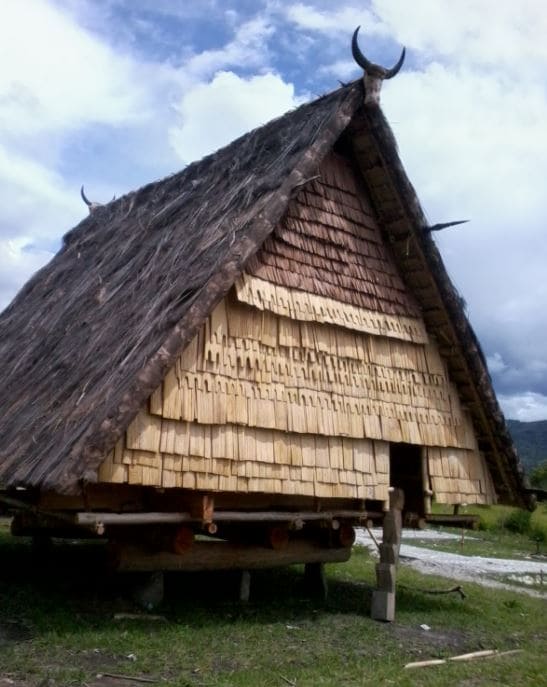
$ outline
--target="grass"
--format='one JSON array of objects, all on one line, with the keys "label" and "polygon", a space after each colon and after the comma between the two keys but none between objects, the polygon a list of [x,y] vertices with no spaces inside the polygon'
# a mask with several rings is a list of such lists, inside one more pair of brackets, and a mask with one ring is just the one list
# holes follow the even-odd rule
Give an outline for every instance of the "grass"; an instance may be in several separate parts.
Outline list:
[{"label": "grass", "polygon": [[547,587],[547,573],[543,572],[539,574],[534,574],[528,573],[524,575],[512,574],[498,576],[496,579],[501,582],[525,589],[537,591],[545,594]]},{"label": "grass", "polygon": [[[501,505],[493,506],[470,505],[461,507],[459,512],[462,514],[473,514],[479,516],[479,529],[488,531],[493,530],[506,529],[507,521],[517,514],[524,514],[529,512],[514,507]],[[540,502],[530,516],[529,526],[547,534],[547,502]],[[452,513],[452,507],[441,504],[433,504],[433,513],[437,514]]]},{"label": "grass", "polygon": [[[96,545],[58,545],[46,565],[36,566],[27,540],[13,540],[5,530],[0,532],[0,678],[12,679],[12,687],[46,685],[124,686],[131,683],[95,675],[107,673],[153,676],[161,684],[182,687],[206,685],[240,687],[306,685],[465,685],[474,687],[499,684],[546,685],[547,604],[518,593],[491,590],[466,583],[467,600],[463,601],[454,595],[432,596],[416,590],[450,586],[450,581],[421,575],[407,568],[400,567],[396,623],[380,624],[367,617],[375,564],[363,549],[356,549],[350,562],[328,567],[330,594],[327,603],[306,599],[301,568],[295,567],[253,574],[251,604],[236,603],[238,576],[224,573],[173,575],[168,577],[165,604],[155,612],[163,614],[168,621],[135,620],[115,621],[114,612],[135,611],[127,593],[128,577],[106,578],[101,568],[102,549]],[[523,649],[523,653],[490,660],[440,666],[412,672],[402,670],[406,662],[453,655],[485,648]],[[419,628],[426,622],[431,631]]]},{"label": "grass", "polygon": [[[510,558],[521,559],[528,558],[537,551],[537,545],[529,537],[501,530],[464,530],[462,546],[462,530],[458,528],[442,527],[435,527],[440,531],[454,534],[458,538],[442,540],[420,539],[413,539],[410,544],[438,551],[443,551],[471,556],[480,556],[496,558]],[[540,546],[540,554],[545,550],[545,546]]]},{"label": "grass", "polygon": [[535,510],[528,515],[528,511],[506,506],[468,506],[464,511],[477,513],[480,518],[480,529],[488,531],[497,530],[515,531],[522,534],[528,534],[532,537],[539,537],[545,543],[547,543],[547,503],[543,502],[538,504]]},{"label": "grass", "polygon": [[[504,558],[525,558],[538,553],[547,555],[547,503],[541,503],[533,513],[505,506],[467,506],[460,509],[462,514],[474,514],[479,516],[479,530],[465,531],[463,546],[460,539],[431,541],[418,539],[413,541],[416,545],[436,550],[462,554]],[[462,530],[457,528],[438,527],[439,530],[461,535]],[[445,506],[437,505],[433,507],[435,513],[452,512]]]}]

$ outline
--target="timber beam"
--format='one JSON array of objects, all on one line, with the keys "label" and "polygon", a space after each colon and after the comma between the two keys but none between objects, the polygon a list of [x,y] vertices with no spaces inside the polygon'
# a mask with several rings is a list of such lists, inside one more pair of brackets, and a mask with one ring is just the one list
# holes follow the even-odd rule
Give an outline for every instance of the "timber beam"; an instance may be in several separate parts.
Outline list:
[{"label": "timber beam", "polygon": [[[349,520],[358,523],[369,519],[370,515],[365,511],[343,510],[333,510],[324,512],[304,511],[300,512],[262,511],[216,511],[210,514],[213,519],[204,520],[208,526],[218,522],[251,523],[266,523],[281,522],[295,525],[297,530],[305,522],[330,522],[334,529],[338,529],[341,520]],[[179,512],[149,512],[115,513],[80,512],[74,515],[74,524],[85,528],[90,528],[102,534],[106,526],[166,525],[188,523],[200,523],[204,522],[202,513]]]},{"label": "timber beam", "polygon": [[166,552],[147,552],[137,547],[123,544],[114,545],[112,551],[112,564],[114,569],[121,572],[170,570],[177,571],[236,570],[248,571],[252,569],[269,568],[299,563],[343,562],[348,560],[351,554],[351,547],[341,548],[326,548],[313,541],[303,540],[289,541],[286,547],[280,550],[269,549],[265,547],[240,545],[228,542],[206,541],[198,541],[182,555]]}]

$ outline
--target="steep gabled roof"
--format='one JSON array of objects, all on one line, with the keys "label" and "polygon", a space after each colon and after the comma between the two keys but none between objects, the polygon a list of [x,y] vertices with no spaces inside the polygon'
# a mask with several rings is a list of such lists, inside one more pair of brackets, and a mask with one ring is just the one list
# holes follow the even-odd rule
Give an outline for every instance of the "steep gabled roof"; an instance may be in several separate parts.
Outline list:
[{"label": "steep gabled roof", "polygon": [[523,504],[525,498],[517,458],[492,389],[483,356],[431,236],[423,231],[426,223],[415,194],[403,170],[389,126],[378,108],[363,108],[362,83],[358,82],[340,89],[263,126],[173,176],[147,186],[96,211],[65,236],[63,249],[28,282],[0,318],[0,374],[4,384],[0,396],[0,484],[74,491],[81,481],[95,481],[98,465],[214,307],[226,293],[285,212],[290,199],[315,172],[321,160],[342,137],[361,170],[405,280],[416,296],[430,330],[438,333],[449,367],[471,412],[497,488],[505,501]]}]

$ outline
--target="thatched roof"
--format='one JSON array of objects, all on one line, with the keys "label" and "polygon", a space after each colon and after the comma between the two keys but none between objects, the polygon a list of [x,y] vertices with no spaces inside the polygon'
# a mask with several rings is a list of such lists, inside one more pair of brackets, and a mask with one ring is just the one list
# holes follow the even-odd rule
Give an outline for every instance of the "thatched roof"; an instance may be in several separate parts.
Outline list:
[{"label": "thatched roof", "polygon": [[[431,237],[422,231],[426,223],[414,192],[402,168],[389,127],[378,107],[364,109],[361,81],[342,88],[257,129],[175,175],[144,187],[94,212],[65,236],[63,249],[28,282],[0,318],[0,485],[75,491],[82,482],[95,480],[99,464],[217,303],[224,296],[286,211],[290,199],[315,172],[322,159],[340,139],[353,150],[405,279],[422,307],[427,324],[443,332],[447,361],[460,390],[469,405],[499,493],[504,501],[521,503],[525,501],[518,461],[490,383],[482,353]],[[397,241],[402,241],[414,249],[397,252]],[[421,284],[413,275],[422,274]]]}]

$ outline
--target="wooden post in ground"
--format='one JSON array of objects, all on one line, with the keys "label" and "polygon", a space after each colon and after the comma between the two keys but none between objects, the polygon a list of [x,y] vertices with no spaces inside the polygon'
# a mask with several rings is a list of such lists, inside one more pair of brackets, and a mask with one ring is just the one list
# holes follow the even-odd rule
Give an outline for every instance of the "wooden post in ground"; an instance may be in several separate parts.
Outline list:
[{"label": "wooden post in ground", "polygon": [[371,618],[388,622],[394,621],[395,611],[395,600],[396,566],[398,562],[401,539],[402,521],[402,511],[404,504],[404,492],[396,487],[390,494],[390,509],[385,515],[383,525],[383,543],[379,546],[380,560],[376,566],[377,588],[373,593],[372,597]]},{"label": "wooden post in ground", "polygon": [[428,464],[427,453],[427,449],[422,448],[421,464],[422,470],[422,480],[424,492],[423,503],[424,511],[424,515],[430,515],[432,508],[432,500],[433,492],[431,488],[430,481]]}]

